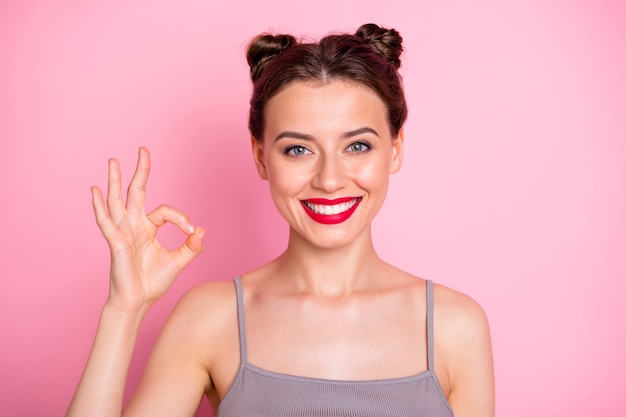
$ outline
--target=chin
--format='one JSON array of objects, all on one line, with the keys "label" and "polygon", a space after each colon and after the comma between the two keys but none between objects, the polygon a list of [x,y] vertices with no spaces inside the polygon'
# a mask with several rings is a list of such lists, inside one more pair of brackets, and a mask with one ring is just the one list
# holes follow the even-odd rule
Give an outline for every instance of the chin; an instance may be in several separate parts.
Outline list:
[{"label": "chin", "polygon": [[290,232],[296,235],[298,240],[306,242],[310,245],[322,249],[337,249],[344,248],[359,241],[364,238],[367,233],[365,230],[360,233],[356,233],[345,230],[329,230],[332,228],[340,229],[336,226],[327,226],[327,230],[317,231],[313,231],[309,230],[305,232],[292,228]]}]

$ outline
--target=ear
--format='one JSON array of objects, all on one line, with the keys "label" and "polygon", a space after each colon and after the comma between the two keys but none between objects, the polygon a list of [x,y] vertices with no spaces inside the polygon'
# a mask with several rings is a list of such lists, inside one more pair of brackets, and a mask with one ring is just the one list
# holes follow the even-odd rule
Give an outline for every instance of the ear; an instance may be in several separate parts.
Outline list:
[{"label": "ear", "polygon": [[264,180],[268,179],[266,170],[264,162],[264,156],[263,143],[252,136],[251,137],[251,144],[252,148],[253,156],[259,177]]},{"label": "ear", "polygon": [[398,172],[402,164],[403,157],[404,143],[404,132],[401,128],[397,137],[393,140],[392,147],[392,156],[390,168],[390,173],[394,173]]}]

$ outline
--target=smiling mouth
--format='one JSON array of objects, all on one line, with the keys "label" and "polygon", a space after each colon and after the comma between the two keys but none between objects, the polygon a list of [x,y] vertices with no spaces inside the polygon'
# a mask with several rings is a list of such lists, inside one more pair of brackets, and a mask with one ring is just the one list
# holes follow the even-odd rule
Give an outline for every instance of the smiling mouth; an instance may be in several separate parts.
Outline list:
[{"label": "smiling mouth", "polygon": [[324,224],[335,224],[343,222],[349,218],[354,212],[362,199],[362,197],[348,197],[334,200],[318,199],[301,200],[301,202],[307,214],[315,221]]},{"label": "smiling mouth", "polygon": [[344,202],[332,205],[326,204],[315,204],[308,200],[303,201],[303,204],[310,210],[317,214],[326,215],[340,214],[352,208],[360,199],[360,197]]}]

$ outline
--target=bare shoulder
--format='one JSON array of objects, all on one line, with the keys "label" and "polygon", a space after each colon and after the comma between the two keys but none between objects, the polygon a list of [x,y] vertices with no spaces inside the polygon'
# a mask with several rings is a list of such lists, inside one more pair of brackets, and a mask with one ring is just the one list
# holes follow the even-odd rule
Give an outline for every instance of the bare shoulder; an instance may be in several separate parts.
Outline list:
[{"label": "bare shoulder", "polygon": [[[166,329],[174,333],[176,338],[188,337],[194,339],[195,343],[189,346],[196,346],[208,353],[213,352],[218,355],[225,349],[230,349],[233,343],[238,343],[236,294],[233,280],[219,281],[202,284],[191,289],[180,298],[166,324]],[[211,362],[213,358],[203,357],[207,362]],[[211,349],[206,348],[211,345]]]},{"label": "bare shoulder", "polygon": [[443,359],[448,372],[451,376],[462,367],[466,365],[468,360],[474,360],[476,355],[488,354],[491,358],[491,346],[489,325],[487,317],[482,307],[472,297],[442,285],[435,285],[434,294],[434,312],[435,338],[438,356]]},{"label": "bare shoulder", "polygon": [[176,306],[174,312],[181,314],[185,314],[197,312],[211,312],[213,315],[228,312],[236,303],[235,290],[235,286],[232,280],[226,281],[218,281],[201,284],[189,290],[181,297]]},{"label": "bare shoulder", "polygon": [[193,331],[201,330],[204,333],[212,328],[219,327],[226,321],[231,321],[233,317],[236,317],[236,304],[235,287],[233,281],[217,281],[199,285],[186,292],[178,301],[168,320],[167,326],[173,326],[182,330]]},{"label": "bare shoulder", "polygon": [[238,335],[236,294],[233,281],[219,281],[202,284],[191,289],[181,297],[167,321],[157,345],[169,346],[184,356],[183,360],[196,362],[209,375],[213,385],[216,383],[215,374],[228,375],[238,366]]},{"label": "bare shoulder", "polygon": [[448,335],[455,338],[472,337],[481,333],[488,329],[488,322],[486,314],[480,304],[471,297],[465,294],[442,285],[435,284],[434,293],[434,307],[437,326],[441,332],[440,335]]},{"label": "bare shoulder", "polygon": [[491,340],[488,319],[482,307],[470,296],[441,285],[436,285],[434,292],[435,356],[435,368],[443,389],[448,396],[448,400],[456,416],[492,416],[494,411],[494,382]]},{"label": "bare shoulder", "polygon": [[128,415],[146,415],[145,410],[151,410],[160,415],[193,415],[203,395],[207,394],[216,403],[215,399],[221,397],[235,374],[239,363],[238,350],[237,310],[234,284],[230,281],[203,284],[192,289],[182,296],[167,320],[155,345],[147,365],[141,382],[126,411]]}]

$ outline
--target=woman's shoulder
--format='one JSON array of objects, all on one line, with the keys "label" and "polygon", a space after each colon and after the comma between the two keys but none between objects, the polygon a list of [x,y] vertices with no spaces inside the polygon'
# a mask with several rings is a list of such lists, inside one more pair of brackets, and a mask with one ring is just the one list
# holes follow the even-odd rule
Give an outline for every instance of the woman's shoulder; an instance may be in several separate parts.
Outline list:
[{"label": "woman's shoulder", "polygon": [[195,352],[196,357],[200,358],[206,367],[210,368],[215,359],[229,354],[238,344],[238,325],[237,306],[235,286],[232,280],[203,283],[187,291],[178,301],[167,321],[162,332],[163,338],[173,341],[184,341],[184,349],[190,352]]},{"label": "woman's shoulder", "polygon": [[489,379],[492,372],[492,360],[490,330],[488,320],[484,310],[478,302],[468,295],[445,286],[436,284],[434,290],[434,321],[435,349],[438,358],[437,362],[439,366],[443,366],[452,384],[456,381],[471,380],[477,376],[485,374]]},{"label": "woman's shoulder", "polygon": [[208,324],[221,321],[225,319],[230,319],[237,314],[235,285],[232,279],[225,281],[216,281],[200,284],[190,289],[179,299],[172,313],[172,317],[180,316],[184,319],[193,316],[196,322]]},{"label": "woman's shoulder", "polygon": [[476,320],[480,321],[486,318],[484,311],[480,304],[471,296],[442,284],[434,283],[434,288],[433,292],[434,300],[434,305],[436,309],[443,318],[471,320]]},{"label": "woman's shoulder", "polygon": [[[443,334],[449,333],[453,336],[460,336],[464,330],[480,330],[487,326],[487,318],[483,309],[479,303],[469,295],[433,281],[433,291],[435,326],[442,327],[441,331]],[[421,294],[425,294],[428,279],[415,275],[394,267],[391,267],[389,275],[397,278],[396,283],[397,288],[404,292],[407,288],[412,288]]]},{"label": "woman's shoulder", "polygon": [[232,295],[232,301],[236,301],[235,294],[235,286],[233,278],[228,280],[211,281],[199,284],[190,289],[182,296],[180,301],[186,303],[191,303],[200,302],[203,300],[210,299],[217,302],[228,295]]},{"label": "woman's shoulder", "polygon": [[488,335],[488,322],[487,317],[481,305],[469,295],[440,284],[435,284],[433,293],[434,305],[434,316],[439,336],[454,339],[459,342],[463,339],[468,338],[472,339],[478,337],[484,336],[486,331]]},{"label": "woman's shoulder", "polygon": [[167,320],[154,347],[147,373],[151,375],[168,375],[173,378],[190,381],[202,381],[207,392],[212,393],[218,392],[223,393],[235,374],[239,363],[239,341],[237,319],[237,307],[235,287],[232,280],[201,284],[187,291],[178,301]]},{"label": "woman's shoulder", "polygon": [[218,281],[201,284],[187,291],[178,301],[168,318],[161,334],[176,340],[185,340],[190,342],[189,346],[196,346],[208,343],[212,345],[218,344],[223,340],[227,340],[232,337],[237,337],[237,312],[235,287],[232,281]]},{"label": "woman's shoulder", "polygon": [[450,404],[455,410],[459,409],[468,410],[468,403],[479,409],[493,409],[493,393],[494,379],[492,351],[489,325],[485,312],[479,303],[470,296],[442,285],[435,285],[434,294],[434,304],[435,366],[440,377],[444,391],[448,393],[448,399]]}]

